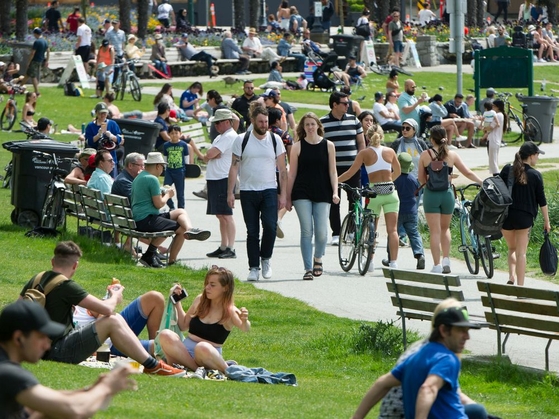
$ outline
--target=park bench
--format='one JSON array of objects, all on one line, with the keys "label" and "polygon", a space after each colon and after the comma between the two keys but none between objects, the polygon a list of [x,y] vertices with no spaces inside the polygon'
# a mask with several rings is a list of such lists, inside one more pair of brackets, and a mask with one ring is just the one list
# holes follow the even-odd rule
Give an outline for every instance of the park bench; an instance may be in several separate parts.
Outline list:
[{"label": "park bench", "polygon": [[[133,254],[132,250],[135,246],[133,244],[133,239],[137,240],[136,245],[138,244],[138,240],[141,239],[151,240],[155,238],[164,237],[172,237],[176,234],[174,230],[168,230],[157,232],[143,232],[137,230],[136,223],[133,217],[133,213],[128,198],[112,194],[105,194],[104,197],[105,202],[114,230],[125,236],[130,237],[130,253]],[[137,253],[135,257],[139,257]]]},{"label": "park bench", "polygon": [[461,302],[465,301],[461,288],[460,278],[456,275],[427,273],[421,272],[387,268],[383,268],[384,277],[390,279],[386,283],[388,291],[393,294],[391,296],[392,305],[397,308],[396,314],[401,317],[404,349],[407,347],[406,319],[414,319],[431,321],[434,310],[439,303],[447,298],[452,297]]},{"label": "park bench", "polygon": [[[545,370],[549,371],[549,348],[553,340],[559,340],[559,292],[555,291],[477,281],[478,290],[482,293],[481,302],[486,309],[485,316],[490,328],[495,329],[497,333],[498,355],[502,356],[505,352],[505,346],[511,333],[548,339],[545,351]],[[502,341],[502,334],[506,335]]]},{"label": "park bench", "polygon": [[[87,217],[85,214],[81,201],[79,189],[79,185],[73,184],[66,184],[66,188],[64,192],[63,203],[65,212],[65,216],[71,216],[76,217],[77,223],[77,232],[80,228],[80,221],[87,221]],[[66,221],[64,225],[67,225]]]},{"label": "park bench", "polygon": [[[107,243],[111,243],[112,242],[112,230],[114,230],[113,225],[106,207],[104,201],[101,191],[83,185],[79,185],[79,193],[84,213],[85,213],[88,230],[88,234],[92,237],[100,237],[102,242]],[[93,228],[92,226],[98,227],[98,229]],[[108,239],[109,234],[111,238]]]}]

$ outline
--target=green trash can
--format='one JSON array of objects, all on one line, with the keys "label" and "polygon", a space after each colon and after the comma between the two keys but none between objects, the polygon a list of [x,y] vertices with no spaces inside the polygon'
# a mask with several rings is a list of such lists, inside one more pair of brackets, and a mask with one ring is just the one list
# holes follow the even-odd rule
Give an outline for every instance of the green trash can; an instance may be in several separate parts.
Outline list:
[{"label": "green trash can", "polygon": [[542,130],[542,139],[544,143],[551,143],[553,140],[553,136],[554,118],[559,98],[547,96],[518,96],[519,101],[527,105],[527,113],[536,118],[540,125]]}]

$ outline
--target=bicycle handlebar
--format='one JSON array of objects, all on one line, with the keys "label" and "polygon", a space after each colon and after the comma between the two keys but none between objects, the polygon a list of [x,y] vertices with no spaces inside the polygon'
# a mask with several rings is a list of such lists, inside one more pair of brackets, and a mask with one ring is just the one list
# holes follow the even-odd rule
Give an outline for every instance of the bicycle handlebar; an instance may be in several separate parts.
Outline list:
[{"label": "bicycle handlebar", "polygon": [[474,183],[458,188],[455,190],[459,192],[461,197],[461,201],[464,201],[465,199],[464,194],[467,189],[475,187],[476,189],[480,189],[481,187],[480,185],[476,183]]},{"label": "bicycle handlebar", "polygon": [[345,183],[339,183],[338,186],[345,191],[353,194],[357,197],[375,198],[377,195],[377,193],[366,187],[352,187],[349,185]]}]

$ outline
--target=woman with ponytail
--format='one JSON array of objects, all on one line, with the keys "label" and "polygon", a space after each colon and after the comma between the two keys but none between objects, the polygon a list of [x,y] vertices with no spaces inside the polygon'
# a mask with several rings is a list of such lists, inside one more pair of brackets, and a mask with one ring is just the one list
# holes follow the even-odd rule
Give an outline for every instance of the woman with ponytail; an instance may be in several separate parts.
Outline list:
[{"label": "woman with ponytail", "polygon": [[514,163],[505,165],[499,175],[507,184],[510,175],[514,177],[512,191],[513,202],[509,207],[508,215],[502,227],[502,232],[508,247],[509,280],[507,284],[523,286],[524,282],[526,265],[526,253],[531,229],[538,212],[538,205],[544,218],[544,231],[550,232],[550,223],[542,176],[539,172],[532,167],[536,165],[540,154],[545,154],[534,142],[525,142],[515,156]]},{"label": "woman with ponytail", "polygon": [[[351,178],[364,164],[369,178],[369,188],[377,194],[376,198],[371,199],[368,207],[375,215],[380,216],[382,211],[384,212],[390,257],[389,266],[396,269],[399,244],[397,225],[399,205],[399,199],[393,181],[401,175],[401,168],[395,151],[389,147],[380,146],[385,136],[379,124],[374,123],[365,134],[369,141],[369,146],[358,153],[351,167],[345,172],[339,176],[338,181],[343,182]],[[373,270],[372,262],[369,271]]]},{"label": "woman with ponytail", "polygon": [[428,185],[425,189],[423,201],[424,210],[430,233],[430,239],[431,251],[434,265],[431,272],[436,273],[451,273],[449,256],[451,240],[450,224],[455,204],[455,198],[451,183],[451,176],[454,166],[470,180],[481,185],[482,180],[465,165],[458,154],[448,148],[450,140],[446,136],[446,130],[440,124],[431,128],[430,133],[431,149],[422,152],[419,161],[418,180],[423,185],[429,181],[429,166],[435,161],[442,161],[448,168],[448,186],[443,190],[431,190]]}]

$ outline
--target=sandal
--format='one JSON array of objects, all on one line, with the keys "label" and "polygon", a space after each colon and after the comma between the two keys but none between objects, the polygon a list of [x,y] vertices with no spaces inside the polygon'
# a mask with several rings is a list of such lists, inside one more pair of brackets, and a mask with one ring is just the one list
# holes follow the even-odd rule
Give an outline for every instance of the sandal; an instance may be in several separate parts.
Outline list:
[{"label": "sandal", "polygon": [[514,282],[511,280],[510,279],[507,283],[507,285],[514,285]]},{"label": "sandal", "polygon": [[323,263],[314,261],[312,273],[313,276],[318,277],[322,275],[323,271]]},{"label": "sandal", "polygon": [[313,272],[309,270],[310,271],[306,271],[303,277],[303,280],[313,280],[314,276],[313,278]]}]

